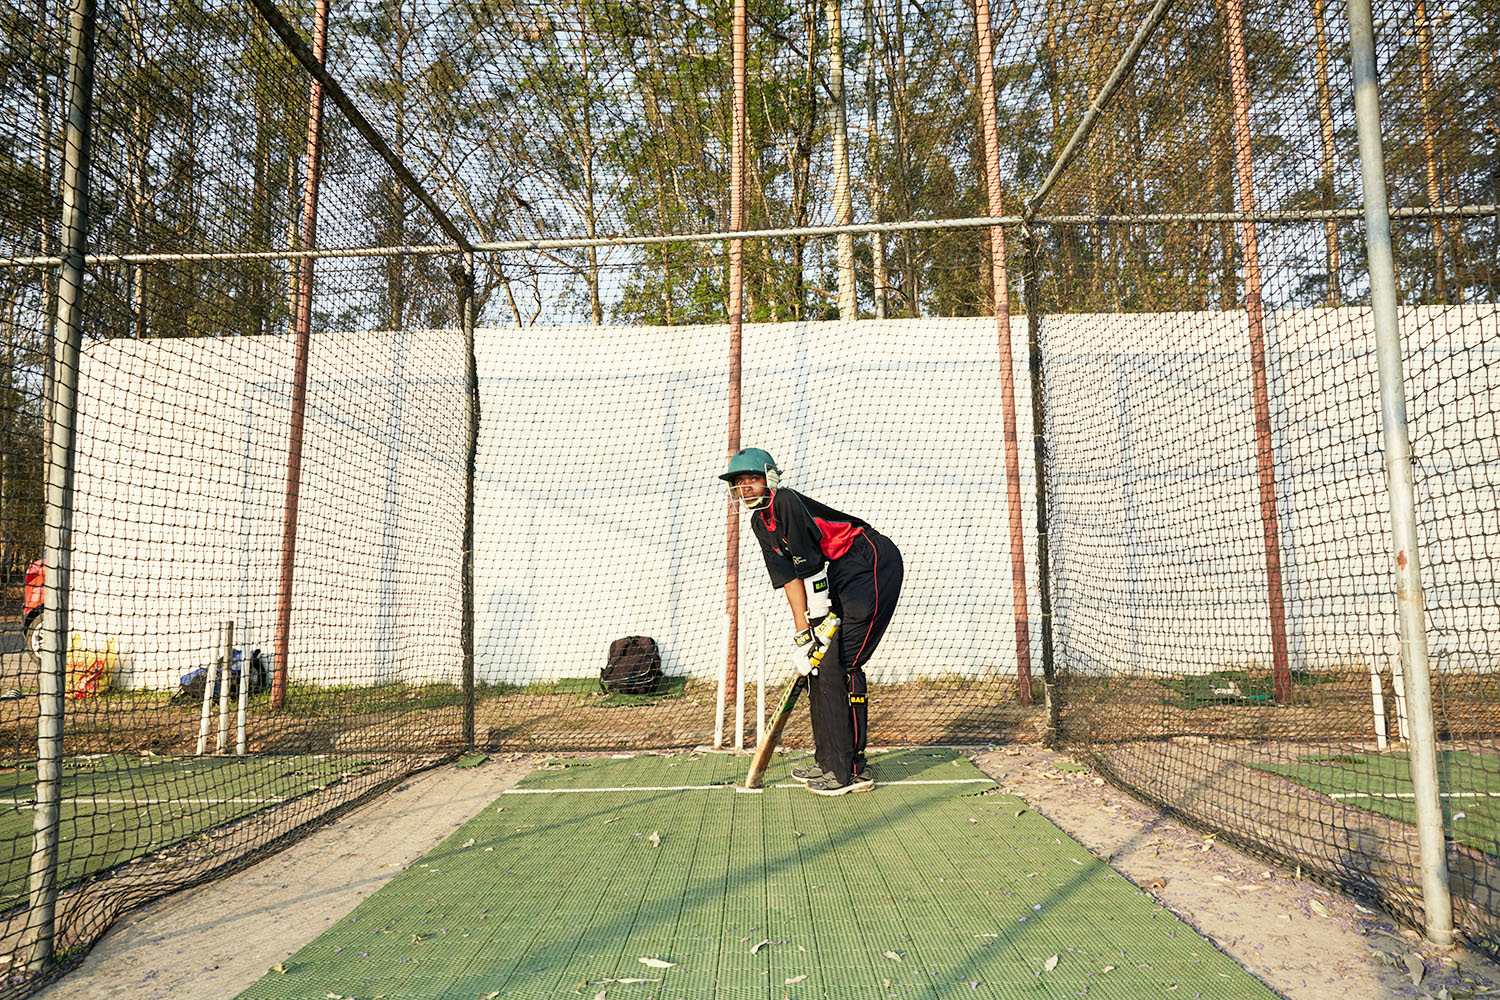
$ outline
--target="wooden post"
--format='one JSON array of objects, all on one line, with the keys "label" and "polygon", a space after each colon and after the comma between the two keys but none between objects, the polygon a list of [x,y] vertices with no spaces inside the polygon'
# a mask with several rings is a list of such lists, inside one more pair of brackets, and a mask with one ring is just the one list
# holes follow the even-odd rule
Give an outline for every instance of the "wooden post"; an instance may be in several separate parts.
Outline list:
[{"label": "wooden post", "polygon": [[[991,228],[991,264],[1000,366],[1000,397],[1008,511],[1017,669],[1018,701],[1024,706],[1032,703],[1027,580],[1019,464],[1019,451],[1004,228],[998,226]],[[988,210],[992,217],[1003,213],[1003,193],[999,170],[995,94],[993,72],[993,47],[990,32],[989,0],[976,0],[976,25],[982,125],[988,193]]]},{"label": "wooden post", "polygon": [[[1240,224],[1243,253],[1245,303],[1249,332],[1255,437],[1266,569],[1272,655],[1274,696],[1277,704],[1288,704],[1292,696],[1285,617],[1274,458],[1265,354],[1264,321],[1257,233],[1254,221],[1246,216]],[[1240,212],[1249,214],[1256,212],[1248,82],[1243,36],[1244,21],[1241,0],[1226,0],[1226,34],[1228,46]]]}]

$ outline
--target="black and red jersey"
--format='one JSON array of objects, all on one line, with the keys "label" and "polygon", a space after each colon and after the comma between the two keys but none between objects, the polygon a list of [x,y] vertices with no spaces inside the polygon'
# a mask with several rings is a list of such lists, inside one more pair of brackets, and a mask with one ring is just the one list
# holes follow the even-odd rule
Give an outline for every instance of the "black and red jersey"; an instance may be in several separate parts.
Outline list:
[{"label": "black and red jersey", "polygon": [[773,587],[782,588],[794,579],[812,577],[828,562],[843,557],[855,540],[869,526],[867,522],[838,511],[792,490],[783,488],[772,491],[770,505],[751,515],[753,531],[762,549]]}]

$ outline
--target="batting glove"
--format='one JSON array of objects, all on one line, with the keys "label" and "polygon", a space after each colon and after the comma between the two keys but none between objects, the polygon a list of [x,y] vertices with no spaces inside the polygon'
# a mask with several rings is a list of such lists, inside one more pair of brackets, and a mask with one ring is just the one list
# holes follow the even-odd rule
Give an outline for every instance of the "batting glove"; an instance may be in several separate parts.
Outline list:
[{"label": "batting glove", "polygon": [[798,675],[805,676],[809,674],[813,666],[811,657],[820,647],[813,630],[809,628],[797,632],[793,638],[794,647],[791,651],[791,662]]}]

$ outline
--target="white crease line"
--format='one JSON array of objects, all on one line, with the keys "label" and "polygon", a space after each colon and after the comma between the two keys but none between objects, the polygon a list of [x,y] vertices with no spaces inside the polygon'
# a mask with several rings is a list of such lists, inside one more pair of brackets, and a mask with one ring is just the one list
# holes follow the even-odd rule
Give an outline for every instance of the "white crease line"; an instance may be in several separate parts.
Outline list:
[{"label": "white crease line", "polygon": [[[146,805],[178,804],[187,805],[214,804],[262,804],[279,803],[287,800],[279,798],[128,798],[85,797],[77,798],[69,797],[61,800],[61,804],[76,804],[80,803],[95,804]],[[31,807],[35,805],[35,800],[19,799],[0,799],[0,806]]]},{"label": "white crease line", "polygon": [[[513,788],[504,790],[501,795],[541,794],[586,793],[709,790],[735,790],[736,784],[716,784],[712,785],[649,786],[562,788],[529,789]],[[986,778],[968,779],[944,779],[940,780],[904,779],[876,783],[877,787],[896,785],[950,785],[975,783],[996,784],[993,780]],[[801,783],[793,782],[766,786],[772,788],[799,788],[804,787]]]},{"label": "white crease line", "polygon": [[[1331,798],[1338,799],[1365,798],[1404,799],[1415,798],[1415,792],[1389,792],[1385,793],[1329,793]],[[1500,798],[1500,792],[1440,792],[1439,796],[1445,798]]]}]

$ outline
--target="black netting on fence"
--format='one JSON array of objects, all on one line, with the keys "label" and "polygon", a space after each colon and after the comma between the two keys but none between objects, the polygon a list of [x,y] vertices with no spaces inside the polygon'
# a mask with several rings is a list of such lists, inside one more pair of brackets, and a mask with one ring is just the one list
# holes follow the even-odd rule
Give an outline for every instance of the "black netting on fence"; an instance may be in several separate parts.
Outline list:
[{"label": "black netting on fence", "polygon": [[[1344,7],[1228,0],[1159,6],[1035,0],[990,8],[999,203],[988,188],[979,33],[967,2],[749,3],[743,229],[798,229],[743,242],[738,411],[730,415],[730,253],[725,239],[637,240],[731,229],[732,11],[728,5],[383,2],[327,7],[126,1],[96,11],[90,156],[69,129],[69,12],[5,6],[0,151],[0,560],[8,637],[0,658],[0,755],[12,785],[0,799],[4,952],[32,961],[38,911],[28,906],[39,801],[39,604],[58,576],[44,565],[50,383],[77,385],[67,630],[53,951],[87,947],[125,906],[244,860],[425,763],[465,749],[625,749],[737,742],[735,690],[753,741],[758,700],[783,683],[788,614],[742,524],[737,584],[727,580],[722,466],[728,426],[781,461],[787,486],[867,520],[899,544],[907,562],[898,614],[871,667],[871,742],[981,743],[1055,735],[1121,784],[1200,825],[1418,920],[1417,876],[1375,355]],[[1496,950],[1497,765],[1495,428],[1500,110],[1493,3],[1447,8],[1409,0],[1377,7],[1386,154],[1446,831],[1460,928]],[[57,293],[67,283],[68,163],[86,167],[90,215],[77,311],[78,363],[50,379],[48,358],[73,329]],[[656,640],[665,676],[652,690],[615,694],[598,683],[610,642],[634,634]],[[273,24],[278,10],[338,85],[313,125],[310,72]],[[894,224],[850,238],[805,231],[852,221]],[[234,687],[191,678],[227,658]],[[1042,494],[1029,440],[1038,399]],[[1011,216],[995,241],[973,218]],[[465,327],[468,262],[477,329]],[[734,647],[738,682],[718,684]],[[1051,552],[1037,553],[1040,504]],[[733,636],[725,587],[738,586]]]}]

